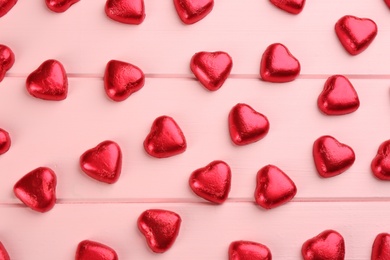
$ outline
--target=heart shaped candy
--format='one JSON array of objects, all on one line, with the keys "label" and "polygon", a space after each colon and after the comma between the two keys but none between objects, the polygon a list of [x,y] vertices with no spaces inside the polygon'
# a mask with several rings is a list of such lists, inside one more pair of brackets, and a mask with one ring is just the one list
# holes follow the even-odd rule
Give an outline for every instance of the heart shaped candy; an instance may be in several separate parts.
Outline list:
[{"label": "heart shaped candy", "polygon": [[346,15],[338,20],[335,26],[335,30],[338,37],[341,43],[346,50],[352,55],[356,55],[364,51],[371,43],[375,38],[377,34],[377,27],[376,23],[372,20],[367,18],[360,18],[350,15]]},{"label": "heart shaped candy", "polygon": [[387,140],[381,144],[375,157],[372,161],[371,166],[372,171],[375,177],[376,177],[381,180],[390,180],[390,140]]},{"label": "heart shaped candy", "polygon": [[218,204],[222,204],[227,198],[230,190],[231,184],[231,171],[229,165],[222,161],[213,161],[206,166],[198,169],[194,171],[191,175],[189,180],[189,184],[193,192],[197,195],[211,202]]},{"label": "heart shaped candy", "polygon": [[68,87],[68,83],[67,76],[65,70],[63,66],[59,61],[53,60],[48,60],[43,62],[40,66],[27,77],[26,83],[26,87],[29,94],[37,98],[48,100],[56,101],[63,100],[67,97]]},{"label": "heart shaped candy", "polygon": [[57,179],[55,173],[49,168],[44,167],[40,167],[24,175],[14,186],[14,194],[27,206],[36,211],[43,213],[48,211],[54,207],[56,200],[56,189]]},{"label": "heart shaped candy", "polygon": [[272,255],[270,251],[266,246],[259,243],[248,241],[235,241],[230,244],[229,249],[229,260],[272,260]]},{"label": "heart shaped candy", "polygon": [[390,8],[390,0],[384,0],[388,7]]},{"label": "heart shaped candy", "polygon": [[269,46],[265,51],[262,56],[260,67],[260,74],[261,78],[265,81],[279,83],[288,82],[293,80],[299,75],[300,71],[300,64],[298,60],[293,56],[285,46],[279,43],[276,43]]},{"label": "heart shaped candy", "polygon": [[304,260],[316,260],[320,259],[333,260],[344,260],[345,252],[345,246],[343,237],[337,232],[333,230],[326,230],[316,236],[308,240],[303,244],[301,252]]},{"label": "heart shaped candy", "polygon": [[8,132],[2,129],[0,129],[0,155],[6,153],[9,149],[11,145],[11,140],[10,136]]},{"label": "heart shaped candy", "polygon": [[1,17],[8,13],[17,2],[17,0],[0,0],[0,17]]},{"label": "heart shaped candy", "polygon": [[145,237],[148,245],[153,252],[158,253],[163,253],[168,250],[172,246],[176,239],[179,233],[181,223],[181,219],[179,215],[174,212],[165,210],[157,209],[152,209],[146,211],[142,213],[138,219],[138,227],[140,231]]},{"label": "heart shaped candy", "polygon": [[161,116],[156,118],[152,125],[151,130],[144,142],[144,148],[147,153],[152,156],[158,158],[164,158],[176,155],[182,153],[186,150],[187,145],[186,140],[181,130],[177,124],[174,119],[168,116]]},{"label": "heart shaped candy", "polygon": [[371,260],[385,260],[390,259],[390,234],[386,233],[380,233],[382,234],[378,234],[374,241],[372,248]]},{"label": "heart shaped candy", "polygon": [[108,17],[115,21],[127,24],[132,24],[136,25],[140,24],[144,21],[145,17],[145,9],[143,0],[107,0],[105,7],[105,12]]},{"label": "heart shaped candy", "polygon": [[324,113],[328,115],[342,115],[346,114],[351,113],[357,110],[360,104],[358,96],[353,86],[347,78],[341,75],[335,75],[330,77],[329,77],[325,83],[324,88],[322,92],[319,96],[317,103],[320,110]]},{"label": "heart shaped candy", "polygon": [[87,240],[86,240],[79,242],[76,252],[75,260],[118,260],[118,257],[116,251],[111,248],[103,244],[93,241]]},{"label": "heart shaped candy", "polygon": [[281,9],[292,14],[299,14],[303,9],[305,4],[305,0],[270,0],[272,4]]},{"label": "heart shaped candy", "polygon": [[267,165],[258,171],[257,176],[257,184],[255,192],[255,200],[258,205],[266,209],[271,209],[279,206],[286,203],[292,199],[297,193],[297,189],[293,181],[281,170],[277,167],[273,165]]},{"label": "heart shaped candy", "polygon": [[89,176],[99,181],[104,182],[110,184],[115,183],[119,178],[121,172],[122,162],[122,155],[121,150],[118,144],[112,141],[105,141],[100,143],[95,147],[89,150],[82,154],[80,158],[80,165],[82,170]]},{"label": "heart shaped candy", "polygon": [[2,243],[0,241],[0,260],[10,260],[9,254],[8,253]]},{"label": "heart shaped candy", "polygon": [[334,138],[330,136],[322,136],[315,141],[313,147],[313,156],[315,165],[318,172],[322,177],[327,178],[332,177],[338,175],[342,173],[352,166],[355,160],[355,155],[353,149],[347,145],[341,143]]},{"label": "heart shaped candy", "polygon": [[237,145],[244,145],[252,143],[257,141],[265,137],[269,130],[269,121],[264,115],[257,112],[253,108],[246,104],[239,103],[230,110],[229,117],[229,130],[232,141]]},{"label": "heart shaped candy", "polygon": [[204,87],[211,91],[215,91],[219,89],[223,84],[230,74],[232,67],[232,60],[230,56],[225,52],[217,51],[219,52],[200,52],[195,54],[192,58],[190,63],[190,67],[195,76],[201,83]]},{"label": "heart shaped candy", "polygon": [[214,4],[214,0],[174,0],[174,5],[179,16],[183,23],[188,24],[193,24],[201,20],[205,17],[212,11]]},{"label": "heart shaped candy", "polygon": [[15,61],[15,56],[11,49],[9,47],[0,44],[0,83],[4,78],[6,73],[13,65]]},{"label": "heart shaped candy", "polygon": [[45,0],[47,6],[51,11],[59,13],[65,12],[68,9],[74,4],[80,1],[81,0]]},{"label": "heart shaped candy", "polygon": [[104,76],[104,86],[107,96],[111,99],[115,101],[122,101],[126,99],[133,93],[139,90],[143,87],[145,82],[145,78],[144,74],[141,69],[129,63],[124,62],[115,60],[112,60],[107,63]]}]

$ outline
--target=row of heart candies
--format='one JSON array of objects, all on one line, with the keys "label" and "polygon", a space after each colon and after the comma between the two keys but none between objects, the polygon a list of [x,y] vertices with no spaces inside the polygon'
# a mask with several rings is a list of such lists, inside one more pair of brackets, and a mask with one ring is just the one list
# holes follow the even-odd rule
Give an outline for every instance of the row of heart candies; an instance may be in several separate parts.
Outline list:
[{"label": "row of heart candies", "polygon": [[[140,231],[145,237],[148,245],[151,250],[156,253],[163,253],[172,247],[179,233],[181,222],[180,216],[174,212],[162,210],[147,210],[141,214],[137,221],[137,225]],[[301,249],[301,253],[304,260],[326,259],[337,260],[343,260],[345,257],[345,244],[344,239],[341,234],[333,230],[326,230],[304,242]],[[272,254],[269,248],[262,244],[251,241],[238,240],[231,243],[228,249],[229,260],[255,259],[260,260],[272,260]],[[76,250],[75,260],[118,260],[118,255],[114,249],[97,241],[85,240],[79,243]],[[371,260],[385,260],[389,259],[388,254],[390,250],[390,234],[386,233],[382,233],[377,235],[372,245]],[[11,259],[3,244],[0,241],[0,259],[7,260]]]},{"label": "row of heart candies", "polygon": [[[105,6],[105,13],[111,19],[121,23],[137,25],[141,24],[145,18],[145,11],[144,0],[107,0]],[[173,3],[179,17],[184,24],[193,24],[205,18],[212,10],[214,6],[214,0],[173,0]],[[286,0],[282,1],[278,0],[270,0],[271,3],[277,7],[291,14],[299,14],[303,9],[305,4],[305,0]],[[45,0],[46,6],[52,11],[58,13],[62,13],[68,10],[73,5],[81,0]],[[0,3],[0,18],[10,11],[19,0],[2,0]]]}]

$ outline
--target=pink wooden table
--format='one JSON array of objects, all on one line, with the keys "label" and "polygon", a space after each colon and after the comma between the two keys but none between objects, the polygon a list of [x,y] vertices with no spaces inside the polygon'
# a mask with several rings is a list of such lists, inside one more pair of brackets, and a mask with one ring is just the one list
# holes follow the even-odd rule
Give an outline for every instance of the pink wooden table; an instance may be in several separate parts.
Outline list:
[{"label": "pink wooden table", "polygon": [[[291,260],[301,259],[300,250],[303,242],[326,229],[335,229],[345,237],[347,260],[369,259],[373,240],[377,234],[390,231],[390,183],[377,180],[371,173],[370,164],[380,144],[390,138],[389,94],[390,78],[390,11],[382,0],[308,0],[302,13],[296,16],[285,13],[264,0],[216,1],[213,11],[203,20],[189,27],[181,23],[171,1],[145,0],[146,18],[142,25],[134,26],[117,23],[107,18],[104,12],[104,0],[82,0],[63,14],[50,13],[43,1],[20,0],[13,9],[0,20],[0,43],[10,46],[16,54],[16,63],[0,84],[0,126],[11,133],[12,148],[0,158],[0,239],[14,260],[45,259],[73,259],[77,244],[84,238],[99,241],[115,248],[120,259],[227,259],[228,245],[235,240],[252,240],[268,245],[275,259]],[[40,166],[49,166],[58,174],[57,203],[52,210],[44,214],[34,213],[13,196],[12,187],[23,175]],[[136,220],[143,211],[150,208],[162,208],[180,213],[183,221],[179,236],[171,249],[165,253],[158,255],[151,252],[137,228]],[[190,172],[214,160],[225,160],[232,168],[232,186],[229,198],[222,206],[212,205],[195,196],[187,185]],[[123,169],[119,181],[111,186],[91,179],[81,172],[78,163],[79,155],[107,138],[119,142],[123,153]],[[286,205],[267,211],[255,205],[253,196],[257,170],[268,164],[275,164],[286,172],[299,188],[296,197]],[[26,76],[48,58],[62,61],[69,76],[69,92],[66,100],[59,102],[47,102],[30,97],[25,88]],[[170,115],[177,121],[187,138],[188,148],[184,154],[165,159],[156,159],[147,155],[142,144],[154,119],[161,115]],[[353,147],[357,159],[348,171],[334,178],[322,179],[316,172],[312,156],[312,143],[326,133]],[[238,103],[246,103],[267,116],[271,125],[269,134],[262,141],[242,147],[233,146],[228,133],[227,118],[230,109]],[[108,99],[104,92],[102,79],[106,63],[113,58],[138,65],[146,74],[146,86],[124,102],[116,103]],[[342,74],[349,77],[360,98],[360,108],[354,113],[338,117],[325,116],[318,110],[316,102],[326,79],[332,74]],[[232,56],[234,65],[231,75],[220,90],[208,93],[194,78],[189,67],[190,58],[196,51],[226,51]],[[300,77],[291,83],[275,84],[260,81],[258,73],[261,56],[267,45],[281,41],[300,60],[302,68]],[[339,18],[347,14],[374,19],[378,26],[378,36],[367,50],[358,56],[350,56],[341,46],[334,32],[334,25]]]}]

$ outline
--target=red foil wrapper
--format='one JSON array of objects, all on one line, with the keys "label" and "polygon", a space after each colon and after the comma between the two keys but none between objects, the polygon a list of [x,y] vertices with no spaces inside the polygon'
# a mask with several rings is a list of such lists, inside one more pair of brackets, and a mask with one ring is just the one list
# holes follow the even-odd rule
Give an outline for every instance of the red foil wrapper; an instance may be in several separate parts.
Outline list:
[{"label": "red foil wrapper", "polygon": [[8,13],[13,7],[17,2],[17,0],[0,0],[0,17],[1,17]]},{"label": "red foil wrapper", "polygon": [[229,249],[229,260],[272,260],[272,255],[269,249],[269,248],[262,244],[254,242],[248,241],[235,241],[230,244]]},{"label": "red foil wrapper", "polygon": [[386,260],[390,259],[390,234],[386,233],[380,233],[382,234],[378,234],[374,241],[372,248],[371,260]]},{"label": "red foil wrapper", "polygon": [[222,161],[217,160],[210,163],[206,166],[198,169],[194,171],[191,175],[189,180],[189,184],[193,192],[200,197],[211,202],[218,204],[222,204],[227,198],[230,190],[231,184],[231,170],[228,164]]},{"label": "red foil wrapper", "polygon": [[214,0],[174,0],[174,5],[179,16],[183,23],[188,24],[193,24],[201,20],[207,16],[212,10],[214,5]]},{"label": "red foil wrapper", "polygon": [[297,189],[294,183],[282,170],[277,167],[273,165],[267,165],[258,171],[257,176],[257,184],[255,192],[255,200],[258,205],[265,209],[271,209],[282,205],[286,203],[292,199],[297,193]]},{"label": "red foil wrapper", "polygon": [[10,136],[8,132],[2,129],[0,129],[0,155],[5,153],[10,149],[11,145],[11,140]]},{"label": "red foil wrapper", "polygon": [[94,241],[86,240],[85,240],[80,242],[77,248],[76,253],[75,260],[118,260],[118,257],[116,251],[111,248],[103,244]]},{"label": "red foil wrapper", "polygon": [[156,118],[152,125],[151,130],[144,142],[144,148],[147,153],[152,156],[158,158],[164,158],[176,155],[184,152],[187,146],[185,137],[181,130],[173,118],[166,116],[162,116],[157,118]]},{"label": "red foil wrapper", "polygon": [[47,7],[52,11],[57,13],[61,13],[66,11],[67,10],[74,4],[80,1],[78,0],[45,0],[46,4]]},{"label": "red foil wrapper", "polygon": [[26,83],[26,87],[29,94],[37,98],[54,101],[58,101],[66,99],[68,90],[68,81],[67,76],[65,70],[63,66],[59,61],[53,60],[48,60],[43,62],[40,66],[27,77]]},{"label": "red foil wrapper", "polygon": [[279,83],[287,82],[292,81],[300,74],[300,64],[298,60],[293,56],[285,46],[279,43],[276,43],[269,46],[265,51],[262,56],[260,67],[260,74],[261,78],[265,81]]},{"label": "red foil wrapper", "polygon": [[0,82],[4,79],[6,72],[10,69],[11,69],[15,61],[15,56],[13,52],[8,46],[2,45],[0,43]]},{"label": "red foil wrapper", "polygon": [[0,241],[0,260],[10,260],[9,254],[8,253],[5,248],[3,244]]},{"label": "red foil wrapper", "polygon": [[19,180],[14,186],[14,193],[18,199],[19,199],[27,206],[34,210],[42,213],[46,212],[50,210],[54,207],[56,200],[56,189],[57,179],[55,173],[51,169],[44,167],[40,167],[28,173]]},{"label": "red foil wrapper", "polygon": [[157,209],[152,209],[146,211],[142,213],[138,219],[138,227],[140,231],[145,237],[148,245],[153,252],[158,253],[163,253],[168,250],[172,246],[176,239],[179,233],[181,223],[181,219],[179,215],[174,212],[165,210]]},{"label": "red foil wrapper", "polygon": [[108,17],[116,21],[121,23],[137,25],[141,24],[144,20],[146,15],[145,14],[144,0],[107,0],[105,7],[105,12]]},{"label": "red foil wrapper", "polygon": [[337,35],[340,41],[343,46],[351,55],[355,55],[359,54],[365,50],[372,42],[375,38],[377,34],[378,29],[376,24],[373,20],[366,18],[360,18],[350,15],[346,15],[338,20],[335,26],[336,35]]},{"label": "red foil wrapper", "polygon": [[289,13],[294,14],[299,14],[303,9],[305,4],[305,0],[271,0],[269,1],[277,7]]},{"label": "red foil wrapper", "polygon": [[190,67],[192,71],[195,76],[201,83],[205,88],[211,91],[215,91],[219,89],[223,84],[230,74],[232,67],[232,60],[230,56],[225,52],[217,51],[219,52],[200,52],[195,54],[192,58],[190,63]]},{"label": "red foil wrapper", "polygon": [[355,154],[352,148],[347,145],[341,143],[334,138],[330,136],[322,136],[315,141],[313,147],[313,156],[315,165],[318,172],[322,177],[326,178],[333,177],[342,173],[352,166],[355,160]]},{"label": "red foil wrapper", "polygon": [[81,168],[87,175],[96,180],[110,184],[115,183],[119,178],[121,173],[122,161],[122,155],[121,150],[118,144],[112,141],[104,141],[93,148],[87,151],[81,155],[80,160],[80,164]]},{"label": "red foil wrapper", "polygon": [[371,164],[371,168],[374,175],[376,177],[381,180],[384,180],[389,181],[390,179],[390,140],[387,140],[381,144],[378,150],[377,154],[374,158]]},{"label": "red foil wrapper", "polygon": [[327,230],[314,237],[308,240],[303,244],[301,252],[304,260],[317,260],[319,259],[344,260],[345,252],[345,245],[343,237],[337,232],[333,230]]}]

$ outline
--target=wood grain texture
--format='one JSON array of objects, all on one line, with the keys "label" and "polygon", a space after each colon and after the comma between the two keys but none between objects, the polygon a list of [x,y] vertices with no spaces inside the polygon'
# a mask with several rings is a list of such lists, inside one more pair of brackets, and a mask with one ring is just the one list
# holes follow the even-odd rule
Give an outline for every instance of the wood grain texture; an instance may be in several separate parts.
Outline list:
[{"label": "wood grain texture", "polygon": [[[297,198],[305,199],[316,198],[390,198],[389,184],[373,177],[370,168],[370,164],[380,144],[389,138],[390,118],[385,116],[389,111],[388,80],[351,80],[360,96],[361,106],[355,113],[343,116],[326,116],[319,111],[316,102],[326,79],[307,80],[297,80],[289,84],[275,85],[255,79],[229,79],[221,89],[212,93],[204,89],[198,81],[187,79],[147,79],[145,87],[121,103],[112,102],[104,93],[102,79],[71,79],[68,98],[61,102],[49,102],[34,98],[26,92],[23,79],[6,78],[0,91],[0,103],[5,109],[0,110],[1,127],[9,131],[12,138],[12,146],[9,152],[1,157],[0,202],[15,202],[11,187],[24,174],[40,166],[50,166],[58,175],[58,197],[62,199],[81,200],[103,200],[182,199],[200,201],[189,189],[188,180],[190,173],[214,160],[225,160],[232,168],[232,187],[229,199],[252,200],[255,186],[255,177],[258,170],[268,164],[275,164],[287,173],[294,181],[298,188]],[[84,151],[109,138],[119,143],[123,151],[123,170],[119,181],[111,186],[91,179],[81,172],[78,161]],[[318,137],[328,134],[351,146],[356,154],[356,163],[342,175],[327,179],[320,178],[315,169],[312,157],[312,144]],[[155,118],[162,115],[172,116],[177,122],[187,138],[188,148],[184,154],[164,159],[151,158],[143,149],[143,142]],[[227,118],[230,109],[239,102],[248,104],[268,117],[270,124],[270,132],[265,138],[256,143],[241,147],[235,146],[229,138]]]},{"label": "wood grain texture", "polygon": [[[124,60],[139,66],[145,73],[152,74],[190,75],[189,62],[193,54],[200,51],[226,51],[232,56],[234,63],[232,74],[258,75],[261,56],[268,45],[277,42],[284,43],[302,64],[302,74],[308,75],[315,74],[390,74],[386,52],[390,33],[390,11],[382,0],[349,0],[343,4],[336,0],[322,1],[308,1],[302,13],[297,16],[287,14],[273,6],[269,1],[248,0],[244,2],[230,1],[218,1],[210,15],[200,22],[190,26],[182,24],[175,11],[172,1],[159,1],[155,0],[145,1],[146,17],[142,25],[134,26],[117,23],[107,18],[104,12],[105,1],[87,0],[81,1],[63,14],[51,13],[42,2],[21,0],[8,15],[0,19],[0,32],[2,43],[10,46],[17,54],[17,62],[8,75],[24,75],[33,70],[44,60],[52,58],[62,61],[68,73],[80,75],[90,74],[102,76],[106,62],[112,59]],[[338,19],[347,14],[371,18],[377,23],[379,30],[378,36],[365,52],[355,57],[350,56],[341,46],[334,31],[334,26]]]},{"label": "wood grain texture", "polygon": [[[390,206],[389,202],[365,203],[293,203],[268,211],[257,208],[253,203],[228,203],[217,207],[204,204],[161,203],[157,204],[93,204],[87,206],[83,204],[57,205],[49,212],[43,215],[22,207],[0,207],[4,221],[0,221],[0,239],[7,248],[12,259],[56,259],[60,260],[73,259],[77,244],[84,239],[99,241],[113,247],[117,252],[120,259],[228,259],[227,254],[229,244],[236,240],[250,240],[265,244],[270,248],[274,259],[301,260],[300,251],[303,242],[327,229],[335,229],[344,236],[346,247],[346,259],[370,259],[372,242],[377,234],[390,229],[388,218]],[[150,251],[136,225],[137,218],[143,211],[152,208],[160,208],[174,211],[182,217],[182,224],[178,238],[172,248],[163,254],[156,255]]]}]

